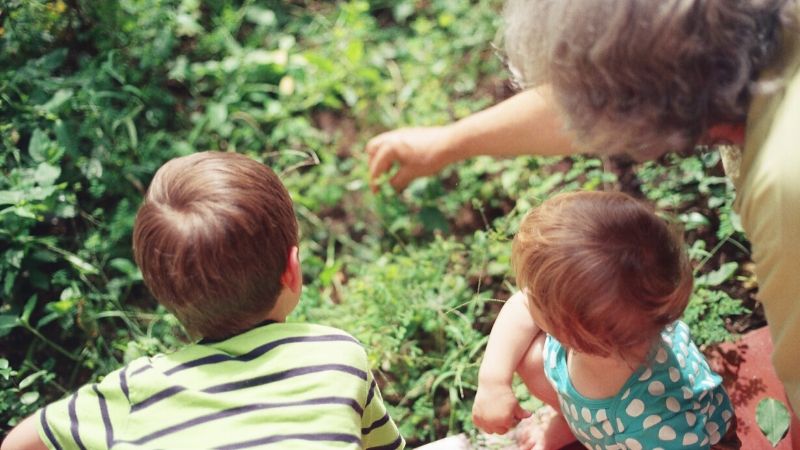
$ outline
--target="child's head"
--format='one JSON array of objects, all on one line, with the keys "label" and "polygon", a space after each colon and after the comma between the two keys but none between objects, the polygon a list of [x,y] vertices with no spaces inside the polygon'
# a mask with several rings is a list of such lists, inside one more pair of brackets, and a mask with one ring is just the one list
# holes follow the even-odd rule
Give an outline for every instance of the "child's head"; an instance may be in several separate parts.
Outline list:
[{"label": "child's head", "polygon": [[205,152],[174,159],[163,165],[155,175],[136,217],[133,235],[135,259],[142,272],[145,283],[159,302],[176,315],[191,335],[212,338],[223,337],[248,328],[266,318],[287,284],[284,274],[292,260],[296,262],[296,247],[298,240],[298,229],[290,196],[276,175],[267,167],[245,156],[233,153]]},{"label": "child's head", "polygon": [[512,259],[519,287],[525,291],[532,306],[539,311],[545,323],[541,325],[566,346],[580,352],[605,356],[612,354],[624,356],[655,338],[665,326],[678,319],[687,305],[692,286],[691,270],[680,238],[646,205],[624,194],[607,192],[580,192],[558,195],[546,201],[523,219],[513,244]]}]

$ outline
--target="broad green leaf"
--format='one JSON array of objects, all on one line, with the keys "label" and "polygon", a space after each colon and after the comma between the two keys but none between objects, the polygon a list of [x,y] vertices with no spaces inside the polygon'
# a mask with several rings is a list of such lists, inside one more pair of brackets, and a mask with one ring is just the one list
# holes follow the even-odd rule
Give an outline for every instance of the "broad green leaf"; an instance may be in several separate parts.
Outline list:
[{"label": "broad green leaf", "polygon": [[41,106],[43,109],[49,112],[54,112],[62,105],[73,96],[73,90],[69,89],[59,89],[48,102]]},{"label": "broad green leaf", "polygon": [[34,180],[41,186],[49,186],[53,185],[61,173],[61,169],[58,167],[49,164],[45,162],[41,162],[38,166],[34,174]]},{"label": "broad green leaf", "polygon": [[701,276],[696,279],[696,284],[699,286],[717,286],[728,280],[735,272],[738,267],[738,262],[729,262],[723,264],[720,268],[707,274]]},{"label": "broad green leaf", "polygon": [[71,152],[77,151],[77,143],[75,135],[77,134],[68,123],[57,119],[55,129],[56,139],[62,154],[64,150]]},{"label": "broad green leaf", "polygon": [[74,254],[69,253],[65,255],[65,259],[73,265],[77,269],[82,272],[86,274],[95,274],[99,272],[97,268],[88,262],[84,260],[78,256]]},{"label": "broad green leaf", "polygon": [[363,41],[359,40],[353,40],[348,43],[345,53],[347,57],[350,62],[355,64],[361,61],[363,57],[364,53],[364,45]]},{"label": "broad green leaf", "polygon": [[45,370],[40,370],[24,378],[18,385],[19,389],[23,390],[32,384],[36,380],[46,374],[48,372]]},{"label": "broad green leaf", "polygon": [[14,315],[5,314],[0,316],[0,337],[3,337],[9,334],[11,330],[20,324],[18,317]]},{"label": "broad green leaf", "polygon": [[20,318],[22,322],[28,323],[31,315],[36,304],[37,300],[37,294],[33,294],[27,301],[24,307],[23,312]]},{"label": "broad green leaf", "polygon": [[246,10],[245,16],[247,20],[261,26],[270,26],[276,24],[276,17],[275,13],[271,10],[262,8],[255,6],[251,6]]},{"label": "broad green leaf", "polygon": [[28,151],[31,157],[35,161],[45,161],[47,158],[47,151],[51,141],[45,132],[40,129],[35,129],[29,142]]},{"label": "broad green leaf", "polygon": [[119,271],[127,275],[132,278],[140,278],[139,270],[135,264],[130,260],[125,258],[115,258],[110,261],[109,265]]},{"label": "broad green leaf", "polygon": [[189,14],[183,13],[178,13],[175,19],[176,23],[176,34],[179,36],[194,36],[202,32],[203,30],[202,26]]},{"label": "broad green leaf", "polygon": [[38,392],[27,392],[20,397],[20,402],[25,405],[29,405],[35,402],[39,399],[40,395]]},{"label": "broad green leaf", "polygon": [[781,402],[771,397],[768,397],[761,400],[757,406],[756,411],[756,420],[762,432],[774,448],[781,441],[789,429],[790,417],[788,410]]},{"label": "broad green leaf", "polygon": [[6,190],[4,191],[0,191],[0,205],[8,204],[13,205],[19,203],[23,197],[23,191],[12,191]]},{"label": "broad green leaf", "polygon": [[9,365],[8,361],[3,357],[0,361],[0,375],[4,380],[8,380],[11,376],[17,374]]},{"label": "broad green leaf", "polygon": [[56,190],[57,186],[50,185],[48,186],[38,186],[28,189],[24,194],[24,199],[30,201],[41,201],[45,200],[53,194]]},{"label": "broad green leaf", "polygon": [[207,108],[207,114],[209,121],[209,126],[213,129],[217,129],[226,121],[228,113],[227,105],[220,103],[211,103]]}]

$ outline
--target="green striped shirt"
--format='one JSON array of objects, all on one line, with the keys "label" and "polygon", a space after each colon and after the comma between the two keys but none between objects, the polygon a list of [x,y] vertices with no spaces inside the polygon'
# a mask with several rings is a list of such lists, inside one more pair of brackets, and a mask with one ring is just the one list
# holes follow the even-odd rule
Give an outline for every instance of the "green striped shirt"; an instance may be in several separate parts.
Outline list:
[{"label": "green striped shirt", "polygon": [[403,449],[405,443],[387,412],[368,365],[365,350],[353,337],[338,329],[305,323],[271,323],[219,342],[204,342],[190,345],[170,354],[138,359],[108,375],[99,383],[86,385],[70,396],[44,408],[39,413],[39,435],[50,449],[122,449],[137,448],[160,449],[232,449],[261,447],[279,449]]}]

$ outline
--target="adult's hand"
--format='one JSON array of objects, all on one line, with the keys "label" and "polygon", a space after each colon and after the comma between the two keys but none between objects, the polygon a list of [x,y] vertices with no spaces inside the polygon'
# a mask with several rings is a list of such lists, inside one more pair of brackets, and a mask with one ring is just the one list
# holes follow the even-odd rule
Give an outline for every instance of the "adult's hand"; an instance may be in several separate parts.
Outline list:
[{"label": "adult's hand", "polygon": [[419,177],[434,175],[443,169],[448,163],[445,153],[448,148],[449,128],[444,127],[429,127],[401,128],[383,133],[371,139],[365,147],[369,157],[370,179],[374,190],[378,189],[376,183],[381,176],[389,171],[395,163],[400,166],[397,172],[391,179],[390,183],[395,190],[400,191],[404,190],[410,182]]}]

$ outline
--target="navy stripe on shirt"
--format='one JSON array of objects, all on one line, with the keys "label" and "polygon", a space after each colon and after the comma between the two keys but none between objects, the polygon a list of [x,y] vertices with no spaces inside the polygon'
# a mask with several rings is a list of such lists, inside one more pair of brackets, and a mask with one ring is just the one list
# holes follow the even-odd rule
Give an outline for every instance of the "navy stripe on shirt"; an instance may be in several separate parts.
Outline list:
[{"label": "navy stripe on shirt", "polygon": [[41,409],[40,418],[41,425],[45,435],[52,445],[55,450],[61,450],[62,448],[57,441],[50,428],[47,422],[45,414],[46,414],[46,407]]},{"label": "navy stripe on shirt", "polygon": [[97,387],[97,383],[91,386],[93,390],[98,397],[99,406],[103,423],[104,425],[106,436],[106,444],[109,449],[112,447],[113,441],[113,428],[110,419],[106,400],[104,396]]},{"label": "navy stripe on shirt", "polygon": [[386,412],[383,417],[374,422],[366,428],[361,428],[361,435],[367,435],[372,431],[380,427],[389,421],[389,416]]},{"label": "navy stripe on shirt", "polygon": [[132,413],[136,412],[162,400],[172,396],[187,389],[185,387],[176,385],[165,389],[138,403],[131,406],[130,411]]},{"label": "navy stripe on shirt", "polygon": [[365,403],[365,407],[369,405],[373,398],[375,393],[375,390],[377,386],[376,381],[373,379],[370,385],[368,395]]},{"label": "navy stripe on shirt", "polygon": [[316,434],[294,434],[276,435],[242,442],[214,448],[222,450],[231,450],[240,449],[290,440],[319,441],[326,441],[347,442],[356,444],[360,444],[360,437],[348,434],[340,433],[320,433]]},{"label": "navy stripe on shirt", "polygon": [[127,381],[127,377],[126,373],[128,366],[126,366],[121,369],[119,373],[120,383],[121,389],[127,401],[130,403],[129,392]]},{"label": "navy stripe on shirt", "polygon": [[183,363],[165,371],[164,374],[169,375],[191,368],[209,364],[213,364],[231,361],[246,362],[251,361],[265,354],[271,350],[282,345],[301,342],[323,342],[350,341],[359,345],[361,344],[352,337],[345,335],[322,335],[320,336],[300,336],[290,337],[273,341],[257,347],[250,351],[241,355],[233,356],[222,354],[217,354],[204,357]]},{"label": "navy stripe on shirt", "polygon": [[323,364],[319,365],[300,367],[262,376],[252,378],[233,382],[225,383],[207,388],[202,391],[208,393],[217,393],[226,392],[253,387],[298,376],[319,372],[328,371],[335,371],[347,373],[358,377],[365,380],[367,379],[367,372],[348,365],[338,364]]},{"label": "navy stripe on shirt", "polygon": [[199,425],[233,416],[252,412],[260,410],[288,407],[331,404],[340,404],[350,406],[354,411],[360,415],[364,412],[356,400],[344,397],[323,397],[293,402],[257,403],[231,408],[197,417],[165,428],[146,435],[136,440],[128,441],[117,441],[116,443],[124,443],[134,445],[142,445],[156,439]]},{"label": "navy stripe on shirt", "polygon": [[135,370],[131,373],[131,377],[135,376],[143,372],[152,368],[153,368],[153,366],[149,364],[147,364]]},{"label": "navy stripe on shirt", "polygon": [[[226,392],[258,386],[295,377],[318,372],[329,371],[336,371],[348,373],[362,379],[366,380],[367,376],[366,372],[351,366],[339,364],[325,364],[321,365],[301,367],[253,378],[220,384],[203,389],[201,392],[212,394]],[[186,390],[185,387],[176,385],[161,391],[131,407],[131,413],[140,411],[160,401]]]},{"label": "navy stripe on shirt", "polygon": [[402,442],[402,437],[398,436],[392,443],[381,446],[371,447],[370,447],[365,450],[393,450],[398,448]]},{"label": "navy stripe on shirt", "polygon": [[76,407],[76,403],[78,392],[75,392],[71,397],[68,404],[68,412],[70,420],[70,429],[72,437],[79,449],[86,450],[86,448],[83,443],[80,437],[79,430],[79,423],[77,415]]}]

